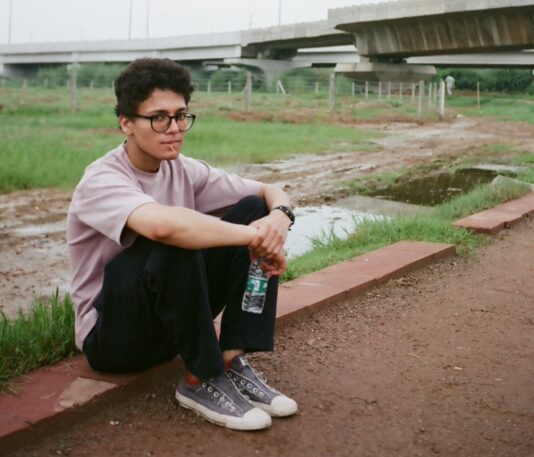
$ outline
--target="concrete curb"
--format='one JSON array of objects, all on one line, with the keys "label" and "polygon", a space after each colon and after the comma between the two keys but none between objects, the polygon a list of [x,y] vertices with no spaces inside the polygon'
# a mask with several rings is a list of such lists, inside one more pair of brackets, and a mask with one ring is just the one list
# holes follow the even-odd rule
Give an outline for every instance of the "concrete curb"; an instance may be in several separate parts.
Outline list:
[{"label": "concrete curb", "polygon": [[[44,367],[29,373],[15,380],[16,392],[0,395],[0,455],[5,455],[6,451],[17,447],[28,439],[37,437],[84,417],[104,401],[115,401],[164,377],[179,376],[184,370],[179,358],[145,372],[123,375],[97,373],[90,369],[83,355],[79,355],[50,366]],[[422,242],[399,242],[283,284],[279,288],[277,318],[280,323],[312,308],[355,296],[382,282],[456,253],[453,245]]]},{"label": "concrete curb", "polygon": [[466,228],[479,233],[488,234],[492,235],[503,229],[511,226],[524,218],[534,214],[534,194],[532,192],[518,199],[510,201],[492,208],[469,216],[454,223],[455,227]]}]

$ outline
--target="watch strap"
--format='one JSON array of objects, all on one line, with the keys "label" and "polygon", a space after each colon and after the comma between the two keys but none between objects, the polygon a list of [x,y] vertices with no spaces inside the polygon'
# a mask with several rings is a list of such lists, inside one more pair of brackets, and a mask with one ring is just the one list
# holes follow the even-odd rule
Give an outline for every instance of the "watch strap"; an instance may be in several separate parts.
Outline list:
[{"label": "watch strap", "polygon": [[295,220],[295,216],[291,209],[288,207],[283,205],[279,205],[279,206],[274,207],[270,210],[272,211],[276,209],[281,211],[290,219],[291,223],[289,227],[290,227],[294,224]]}]

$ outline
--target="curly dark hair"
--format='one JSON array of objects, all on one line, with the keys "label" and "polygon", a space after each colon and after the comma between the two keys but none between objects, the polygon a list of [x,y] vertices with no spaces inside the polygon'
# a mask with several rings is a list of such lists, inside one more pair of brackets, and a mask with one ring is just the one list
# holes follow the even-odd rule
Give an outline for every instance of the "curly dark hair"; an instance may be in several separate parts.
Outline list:
[{"label": "curly dark hair", "polygon": [[122,71],[115,81],[115,91],[117,102],[115,109],[116,116],[123,115],[128,116],[136,113],[139,105],[149,97],[155,89],[166,90],[170,90],[183,96],[188,105],[194,88],[192,85],[189,71],[184,67],[169,59],[151,58],[142,58],[133,61]]}]

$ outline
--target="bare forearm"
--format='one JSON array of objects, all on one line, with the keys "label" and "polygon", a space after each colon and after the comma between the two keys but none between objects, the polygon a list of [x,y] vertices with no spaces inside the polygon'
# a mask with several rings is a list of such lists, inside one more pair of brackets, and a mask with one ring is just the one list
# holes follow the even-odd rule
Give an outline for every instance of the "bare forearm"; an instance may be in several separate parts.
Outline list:
[{"label": "bare forearm", "polygon": [[257,229],[251,226],[232,224],[187,208],[170,207],[154,204],[148,204],[137,209],[130,215],[127,225],[133,230],[150,239],[166,244],[188,249],[200,249],[221,246],[233,246],[248,245],[254,237]]},{"label": "bare forearm", "polygon": [[262,195],[269,209],[280,205],[287,206],[291,206],[291,201],[289,195],[284,191],[277,186],[264,184],[262,191]]}]

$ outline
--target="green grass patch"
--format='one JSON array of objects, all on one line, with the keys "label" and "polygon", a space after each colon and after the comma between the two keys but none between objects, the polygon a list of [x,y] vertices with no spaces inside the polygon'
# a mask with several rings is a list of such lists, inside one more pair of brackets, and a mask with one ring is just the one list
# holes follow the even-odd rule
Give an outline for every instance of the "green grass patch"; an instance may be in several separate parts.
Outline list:
[{"label": "green grass patch", "polygon": [[[0,193],[29,188],[55,187],[72,188],[77,184],[87,165],[121,143],[124,137],[117,127],[117,121],[113,112],[114,101],[109,89],[80,90],[79,111],[72,114],[69,110],[69,99],[65,89],[22,89],[0,88],[1,105],[0,116]],[[325,123],[326,109],[321,116],[300,117],[303,107],[299,100],[259,93],[255,98],[258,108],[273,114],[269,119],[249,120],[237,96],[199,94],[191,109],[199,114],[195,127],[188,134],[183,149],[184,154],[203,159],[218,166],[272,161],[303,153],[311,154],[328,152],[368,150],[372,149],[369,140],[380,135],[375,132],[366,132],[349,125],[333,125]],[[315,109],[319,102],[304,98],[304,106]],[[230,118],[230,114],[239,115],[243,120]],[[284,115],[276,115],[279,109]]]},{"label": "green grass patch", "polygon": [[517,198],[529,192],[530,190],[529,186],[505,178],[500,184],[489,184],[476,187],[468,193],[457,197],[434,208],[434,216],[448,223],[456,219],[462,218],[474,213],[479,212],[497,205],[503,202]]},{"label": "green grass patch", "polygon": [[465,229],[458,229],[436,217],[430,217],[422,216],[398,216],[393,218],[380,220],[368,220],[358,225],[354,232],[347,239],[342,239],[331,233],[314,240],[314,249],[307,253],[291,261],[288,269],[282,280],[289,280],[305,274],[310,273],[334,264],[403,240],[424,241],[454,244],[460,254],[468,252],[481,243],[482,238]]},{"label": "green grass patch", "polygon": [[[352,150],[369,147],[366,143],[375,135],[354,128],[313,124],[290,124],[271,122],[239,122],[213,116],[209,116],[200,119],[188,136],[184,145],[183,152],[187,155],[200,158],[216,165],[243,163],[262,163],[289,157],[295,154],[308,153],[334,152],[343,147]],[[341,137],[344,144],[338,143]]]},{"label": "green grass patch", "polygon": [[340,182],[341,186],[347,189],[354,194],[367,195],[379,188],[386,188],[396,183],[399,178],[409,176],[412,172],[405,168],[403,168],[393,172],[389,171],[378,174],[364,176],[353,180],[345,180]]},{"label": "green grass patch", "polygon": [[[468,230],[456,228],[452,225],[453,221],[523,195],[530,191],[529,186],[509,180],[504,180],[499,184],[489,184],[478,187],[466,194],[436,207],[430,215],[400,216],[375,220],[367,220],[356,226],[354,233],[343,239],[329,231],[313,241],[313,250],[291,261],[287,271],[281,280],[289,280],[382,247],[404,240],[422,241],[453,244],[459,254],[469,253],[477,246],[484,242],[485,238],[475,234]],[[530,176],[534,183],[534,173]]]},{"label": "green grass patch", "polygon": [[484,116],[493,117],[505,121],[510,121],[534,123],[534,98],[526,96],[514,96],[507,95],[506,98],[492,94],[481,96],[481,111],[479,114],[476,97],[462,96],[455,96],[447,98],[447,108],[458,108],[462,114],[470,116],[476,116],[480,115]]},{"label": "green grass patch", "polygon": [[524,152],[510,160],[511,163],[519,165],[534,165],[534,153],[526,152]]},{"label": "green grass patch", "polygon": [[9,319],[0,311],[0,391],[14,387],[9,385],[10,380],[27,372],[42,366],[53,363],[70,356],[76,352],[74,341],[74,318],[73,307],[70,297],[66,296],[61,300],[57,293],[48,300],[35,300],[27,312],[19,311],[17,318]]}]

